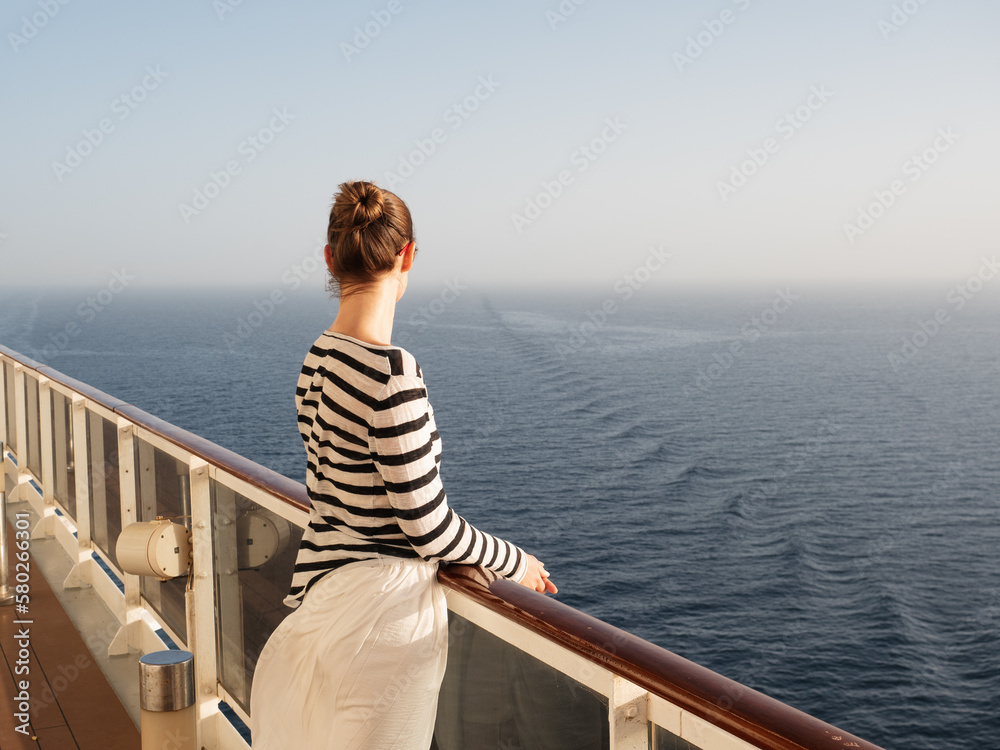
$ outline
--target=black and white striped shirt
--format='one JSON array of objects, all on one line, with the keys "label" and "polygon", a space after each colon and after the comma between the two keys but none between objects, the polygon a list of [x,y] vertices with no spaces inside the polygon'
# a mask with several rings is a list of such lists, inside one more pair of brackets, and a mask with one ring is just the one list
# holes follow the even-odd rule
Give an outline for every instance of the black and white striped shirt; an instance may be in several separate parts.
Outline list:
[{"label": "black and white striped shirt", "polygon": [[312,505],[309,524],[301,540],[286,606],[297,608],[306,593],[323,575],[352,562],[386,556],[483,565],[517,581],[523,577],[527,562],[525,553],[518,547],[474,528],[449,507],[439,474],[441,444],[419,365],[411,354],[398,347],[372,345],[328,330],[317,340],[306,356],[296,392],[299,428],[308,455],[307,488]]}]

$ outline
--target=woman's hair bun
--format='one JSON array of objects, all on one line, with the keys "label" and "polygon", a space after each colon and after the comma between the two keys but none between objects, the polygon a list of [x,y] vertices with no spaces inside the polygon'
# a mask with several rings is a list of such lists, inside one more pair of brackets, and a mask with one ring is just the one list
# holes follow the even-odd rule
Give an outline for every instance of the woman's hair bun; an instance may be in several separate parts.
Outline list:
[{"label": "woman's hair bun", "polygon": [[334,206],[335,222],[340,229],[363,229],[373,222],[381,218],[384,210],[384,201],[381,189],[372,183],[363,181],[344,182],[340,187],[340,192]]},{"label": "woman's hair bun", "polygon": [[340,184],[331,209],[327,237],[331,252],[330,267],[332,283],[331,289],[343,295],[352,293],[353,289],[381,278],[395,269],[400,261],[400,251],[410,242],[414,241],[413,225],[409,210],[403,201],[391,191],[380,189],[374,182],[355,180]]}]

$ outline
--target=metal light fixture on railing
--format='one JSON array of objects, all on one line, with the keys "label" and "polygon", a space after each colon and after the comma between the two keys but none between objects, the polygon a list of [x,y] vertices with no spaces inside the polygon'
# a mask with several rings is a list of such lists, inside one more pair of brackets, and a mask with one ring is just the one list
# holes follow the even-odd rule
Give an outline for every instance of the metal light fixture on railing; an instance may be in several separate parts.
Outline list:
[{"label": "metal light fixture on railing", "polygon": [[116,545],[116,553],[119,564],[124,572],[136,575],[155,577],[162,581],[188,574],[191,563],[191,530],[166,518],[154,521],[134,523],[122,530]]},{"label": "metal light fixture on railing", "polygon": [[290,534],[289,521],[262,508],[254,508],[237,519],[237,563],[240,570],[256,569],[273,559],[288,546]]}]

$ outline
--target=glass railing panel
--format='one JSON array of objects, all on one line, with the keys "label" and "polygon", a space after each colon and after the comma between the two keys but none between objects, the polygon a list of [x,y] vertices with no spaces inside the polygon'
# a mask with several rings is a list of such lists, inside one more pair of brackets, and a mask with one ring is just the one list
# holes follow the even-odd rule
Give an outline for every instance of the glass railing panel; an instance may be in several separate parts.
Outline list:
[{"label": "glass railing panel", "polygon": [[[142,522],[154,521],[158,518],[168,518],[191,529],[190,471],[187,464],[160,450],[141,439],[137,438],[133,440],[136,484],[136,503],[137,521]],[[149,576],[141,576],[141,594],[162,619],[183,641],[187,642],[185,602],[186,577],[173,578],[165,581]]]},{"label": "glass railing panel", "polygon": [[121,531],[119,460],[116,424],[103,418],[98,413],[87,410],[87,451],[89,470],[91,537],[94,544],[120,569],[115,552],[115,546]]},{"label": "glass railing panel", "polygon": [[52,419],[52,449],[54,469],[54,496],[66,511],[70,518],[76,521],[76,496],[72,409],[71,399],[54,390],[50,390]]},{"label": "glass railing panel", "polygon": [[295,560],[303,530],[285,519],[257,505],[249,499],[221,482],[212,480],[210,484],[213,516],[213,551],[216,574],[218,666],[221,683],[241,707],[248,712],[251,682],[258,656],[272,632],[292,610],[281,603],[289,591]]},{"label": "glass railing panel", "polygon": [[24,383],[27,426],[26,436],[27,440],[26,461],[28,468],[40,481],[42,477],[41,466],[41,448],[39,410],[39,384],[37,378],[25,374]]},{"label": "glass railing panel", "polygon": [[15,367],[10,361],[4,361],[5,377],[4,383],[5,387],[4,397],[6,402],[6,433],[7,437],[6,441],[10,448],[16,454],[18,450],[16,432]]},{"label": "glass railing panel", "polygon": [[652,724],[651,727],[651,750],[699,750],[698,747],[670,732],[662,727]]},{"label": "glass railing panel", "polygon": [[454,612],[449,612],[449,636],[447,669],[440,693],[435,737],[439,750],[464,750],[475,747],[504,748],[528,748],[543,747],[549,750],[601,750],[609,747],[608,699],[558,670],[531,656]]}]

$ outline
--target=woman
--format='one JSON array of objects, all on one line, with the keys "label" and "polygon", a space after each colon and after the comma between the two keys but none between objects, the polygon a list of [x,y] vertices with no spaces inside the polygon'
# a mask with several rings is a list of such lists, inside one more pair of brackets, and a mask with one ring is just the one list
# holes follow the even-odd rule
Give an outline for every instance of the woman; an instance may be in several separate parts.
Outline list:
[{"label": "woman", "polygon": [[273,633],[259,656],[252,686],[251,723],[254,750],[335,750],[428,750],[447,651],[447,606],[436,573],[439,561],[482,565],[537,591],[557,592],[541,562],[512,544],[475,529],[449,508],[437,469],[442,449],[419,366],[411,354],[390,344],[395,306],[405,291],[416,251],[410,213],[399,197],[366,181],[341,184],[330,214],[326,260],[341,302],[333,325],[317,339],[305,359],[296,393],[299,426],[308,457],[307,486],[313,509],[296,558],[291,589],[283,603],[296,609]]}]

